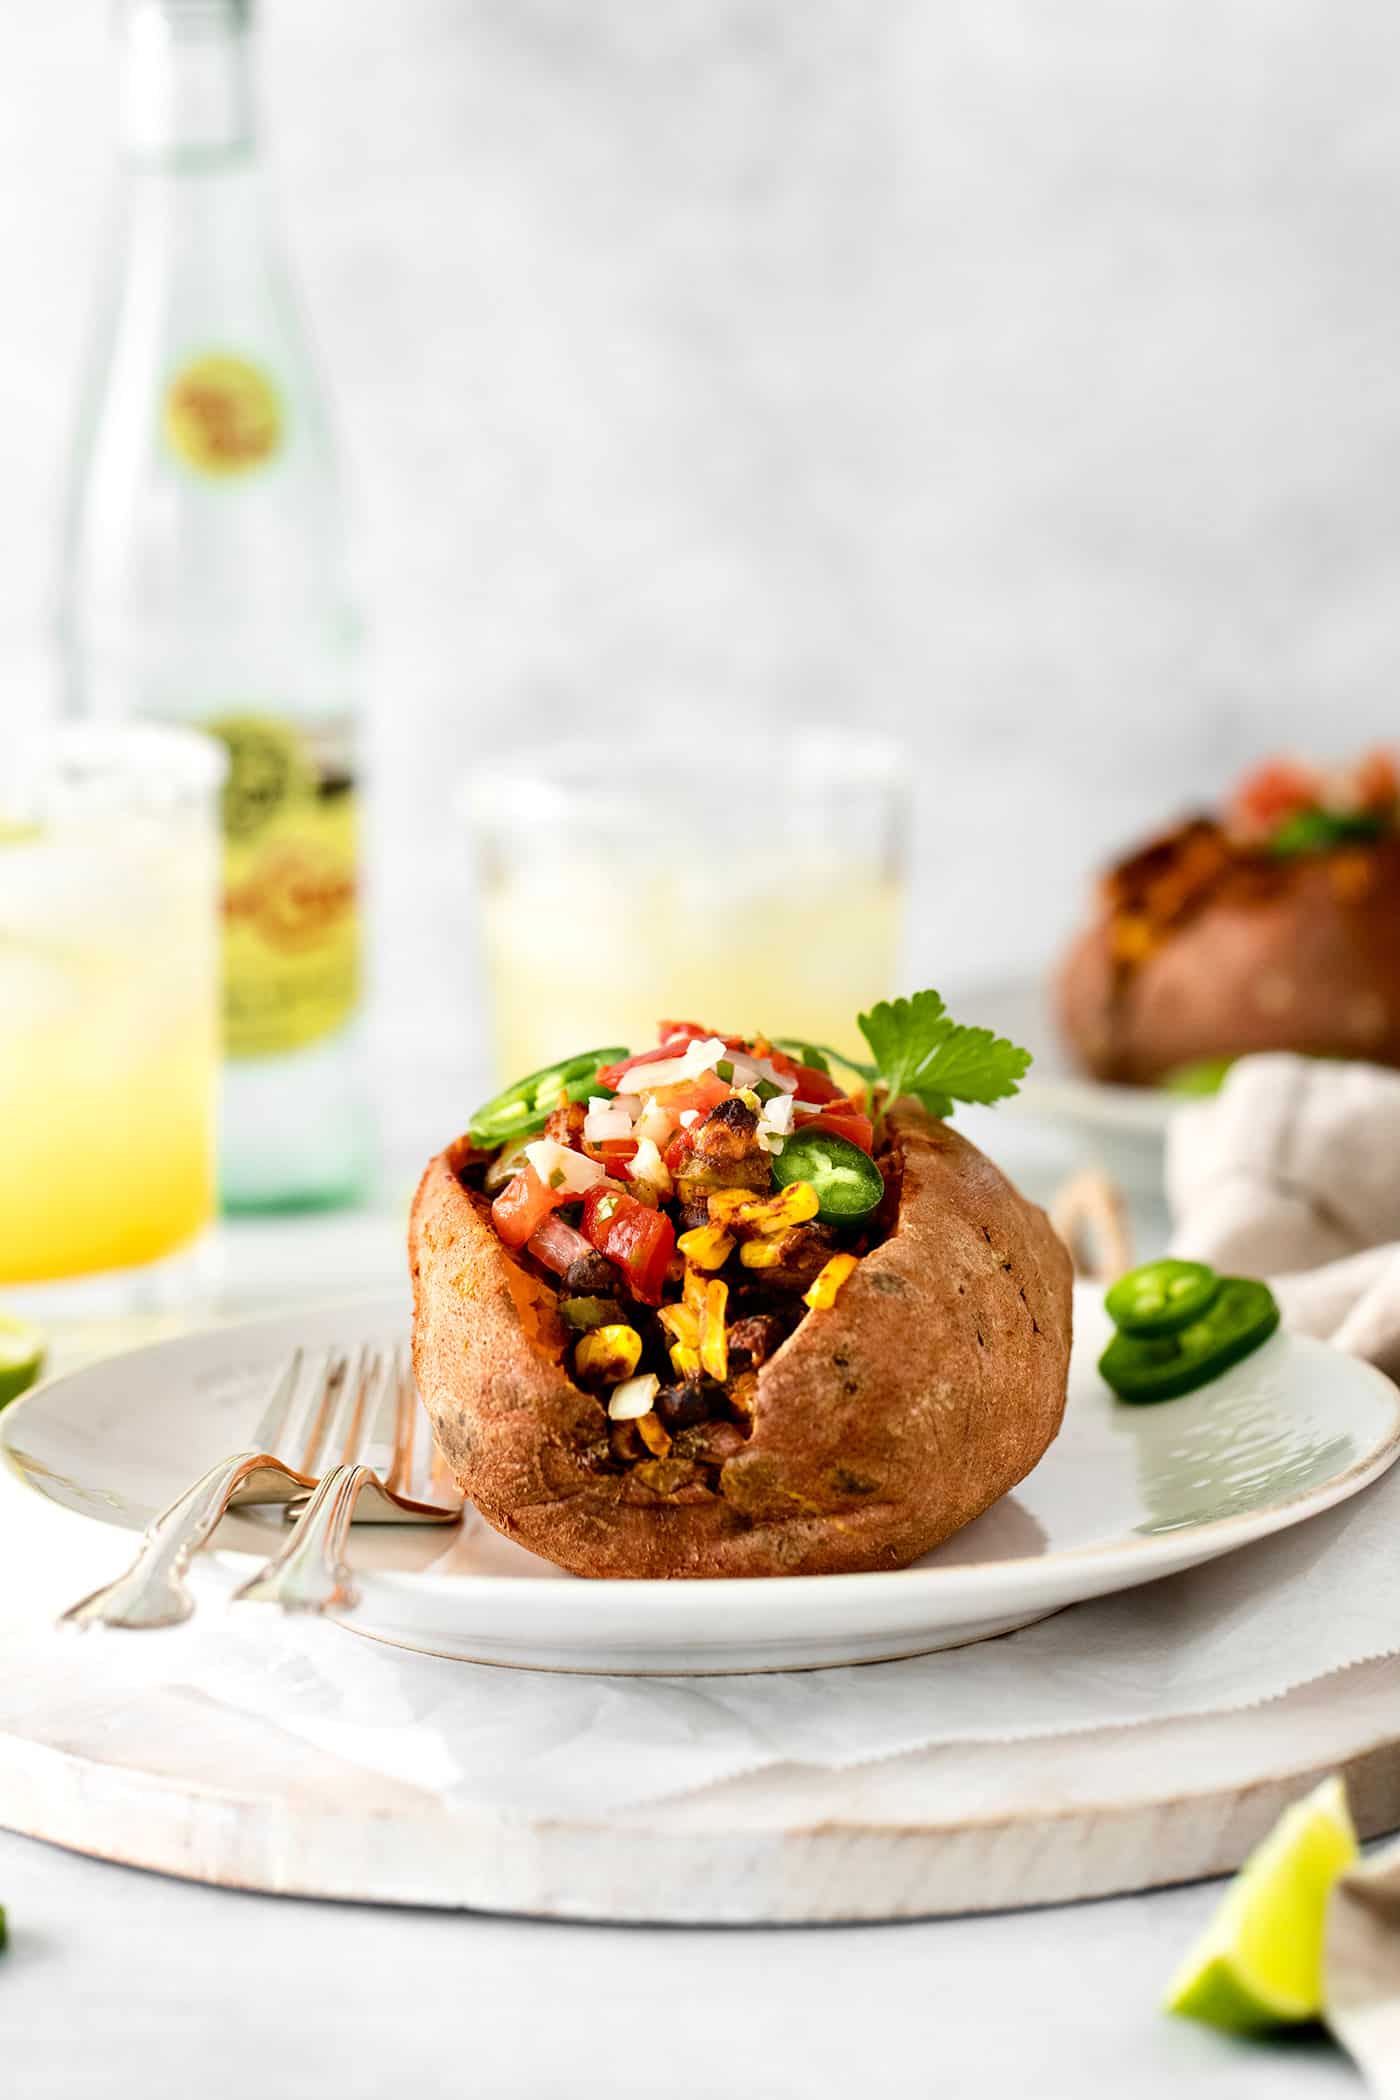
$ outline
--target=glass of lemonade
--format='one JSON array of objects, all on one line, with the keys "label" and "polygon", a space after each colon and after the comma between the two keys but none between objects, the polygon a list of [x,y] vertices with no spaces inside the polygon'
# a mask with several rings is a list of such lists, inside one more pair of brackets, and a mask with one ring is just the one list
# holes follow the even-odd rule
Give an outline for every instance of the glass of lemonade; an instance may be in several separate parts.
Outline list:
[{"label": "glass of lemonade", "polygon": [[8,1308],[83,1312],[159,1307],[177,1297],[213,1213],[219,946],[217,797],[227,762],[221,746],[194,730],[140,726],[60,726],[23,740],[0,763],[0,1294]]},{"label": "glass of lemonade", "polygon": [[596,742],[547,746],[482,762],[464,792],[478,859],[478,890],[498,1081],[504,1082],[578,1049],[621,1044],[640,1051],[655,1042],[658,1018],[687,1019],[728,1032],[772,1031],[859,1053],[855,1015],[897,989],[908,823],[908,764],[901,747],[872,736],[799,729],[781,737],[736,726],[685,742],[633,742],[600,732]]}]

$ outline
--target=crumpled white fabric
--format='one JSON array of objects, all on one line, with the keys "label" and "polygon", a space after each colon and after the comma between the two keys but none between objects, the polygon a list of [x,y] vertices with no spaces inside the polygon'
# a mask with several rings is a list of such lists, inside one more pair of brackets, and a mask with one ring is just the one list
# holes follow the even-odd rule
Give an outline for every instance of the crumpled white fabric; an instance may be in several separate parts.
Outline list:
[{"label": "crumpled white fabric", "polygon": [[1270,1276],[1289,1327],[1328,1340],[1400,1379],[1400,1073],[1371,1066],[1278,1054],[1243,1059],[1231,1069],[1217,1098],[1181,1109],[1173,1116],[1167,1147],[1167,1191],[1173,1219],[1173,1250],[1236,1272]]},{"label": "crumpled white fabric", "polygon": [[1366,1660],[1400,1652],[1400,1611],[1392,1578],[1400,1516],[1400,1468],[1358,1496],[1293,1530],[1169,1579],[1086,1603],[998,1641],[899,1662],[771,1676],[627,1679],[518,1671],[451,1661],[364,1640],[326,1622],[279,1619],[256,1606],[228,1604],[232,1569],[201,1568],[199,1613],[188,1625],[155,1635],[55,1632],[52,1620],[77,1591],[117,1572],[130,1539],[94,1526],[40,1563],[44,1511],[17,1487],[0,1482],[0,1732],[86,1742],[160,1694],[265,1722],[294,1743],[431,1794],[446,1806],[511,1817],[605,1816],[766,1771],[779,1806],[787,1766],[837,1771],[942,1745],[1024,1740],[1243,1709]]}]

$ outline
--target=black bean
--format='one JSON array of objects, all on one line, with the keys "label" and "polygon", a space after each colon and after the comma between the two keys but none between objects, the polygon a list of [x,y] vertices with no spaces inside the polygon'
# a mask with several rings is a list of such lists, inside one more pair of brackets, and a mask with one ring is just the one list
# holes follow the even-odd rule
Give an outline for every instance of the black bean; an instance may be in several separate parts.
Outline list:
[{"label": "black bean", "polygon": [[662,1388],[655,1397],[654,1407],[667,1429],[674,1432],[708,1419],[717,1411],[716,1404],[723,1397],[721,1388],[707,1386],[697,1381],[684,1381]]}]

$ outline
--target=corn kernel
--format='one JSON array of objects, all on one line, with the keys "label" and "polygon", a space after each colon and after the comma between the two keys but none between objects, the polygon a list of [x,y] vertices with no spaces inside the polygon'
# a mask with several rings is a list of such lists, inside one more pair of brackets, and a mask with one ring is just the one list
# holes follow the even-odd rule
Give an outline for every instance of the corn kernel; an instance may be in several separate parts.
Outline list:
[{"label": "corn kernel", "polygon": [[577,1373],[613,1383],[629,1378],[636,1369],[641,1353],[641,1338],[637,1330],[622,1322],[600,1326],[584,1334],[576,1345],[574,1362]]},{"label": "corn kernel", "polygon": [[698,1347],[677,1342],[670,1350],[670,1359],[676,1375],[681,1380],[698,1379],[701,1371],[701,1360]]},{"label": "corn kernel", "polygon": [[815,1218],[820,1208],[820,1200],[815,1187],[810,1182],[797,1181],[770,1196],[756,1196],[752,1191],[716,1190],[709,1197],[710,1223],[755,1233],[772,1234]]},{"label": "corn kernel", "polygon": [[636,1427],[647,1448],[657,1457],[663,1458],[670,1452],[672,1439],[656,1413],[652,1411],[638,1418]]},{"label": "corn kernel", "polygon": [[676,1303],[665,1305],[658,1309],[657,1318],[677,1343],[695,1349],[699,1346],[699,1317],[695,1309],[687,1304]]},{"label": "corn kernel", "polygon": [[677,1249],[687,1261],[702,1270],[711,1271],[721,1268],[735,1245],[734,1237],[720,1227],[711,1224],[693,1229],[681,1235],[677,1242]]},{"label": "corn kernel", "polygon": [[740,1261],[746,1268],[763,1269],[778,1265],[782,1258],[786,1234],[781,1233],[770,1238],[758,1238],[744,1242],[740,1250]]},{"label": "corn kernel", "polygon": [[837,1253],[827,1261],[804,1296],[804,1303],[813,1310],[828,1309],[833,1305],[840,1289],[858,1265],[858,1258],[850,1253]]},{"label": "corn kernel", "polygon": [[685,1270],[682,1302],[684,1307],[692,1311],[698,1320],[703,1314],[707,1279],[704,1273],[687,1264]]},{"label": "corn kernel", "polygon": [[702,1369],[712,1378],[722,1383],[727,1379],[728,1365],[726,1326],[728,1285],[717,1279],[709,1282],[705,1292],[705,1302],[700,1324],[700,1360]]}]

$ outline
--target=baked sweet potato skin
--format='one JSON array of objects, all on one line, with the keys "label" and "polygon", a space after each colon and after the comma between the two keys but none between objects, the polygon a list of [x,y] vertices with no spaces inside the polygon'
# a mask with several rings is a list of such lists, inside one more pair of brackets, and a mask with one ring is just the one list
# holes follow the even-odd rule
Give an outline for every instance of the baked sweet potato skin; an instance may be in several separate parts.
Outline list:
[{"label": "baked sweet potato skin", "polygon": [[565,1335],[550,1290],[515,1262],[494,1234],[484,1202],[462,1186],[446,1153],[431,1161],[413,1203],[414,1369],[442,1451],[477,1510],[502,1533],[576,1574],[598,1577],[742,1577],[872,1570],[906,1565],[997,1501],[1034,1467],[1059,1429],[1065,1402],[1072,1320],[1071,1260],[1047,1221],[972,1144],[906,1101],[889,1118],[903,1164],[898,1221],[889,1238],[863,1258],[830,1310],[812,1312],[759,1372],[753,1435],[719,1473],[719,1491],[685,1502],[666,1499],[610,1464],[603,1406],[572,1383],[564,1368]]},{"label": "baked sweet potato skin", "polygon": [[1255,867],[1221,883],[1185,923],[1167,928],[1156,947],[1126,967],[1115,958],[1112,916],[1106,911],[1071,945],[1055,988],[1062,1033],[1080,1064],[1096,1078],[1127,1084],[1152,1084],[1191,1062],[1271,1050],[1357,1058],[1400,1067],[1400,840],[1387,840]]}]

